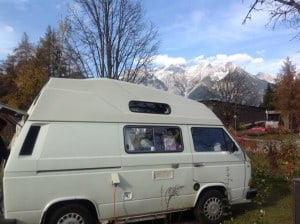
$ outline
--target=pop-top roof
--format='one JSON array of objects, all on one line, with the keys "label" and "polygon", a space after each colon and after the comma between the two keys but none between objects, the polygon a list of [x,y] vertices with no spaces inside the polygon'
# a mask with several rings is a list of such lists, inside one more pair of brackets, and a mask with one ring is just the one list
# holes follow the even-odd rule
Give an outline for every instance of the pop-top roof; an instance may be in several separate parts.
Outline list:
[{"label": "pop-top roof", "polygon": [[[28,120],[35,121],[69,121],[92,122],[111,122],[134,123],[165,124],[193,124],[222,125],[220,121],[206,106],[200,103],[181,96],[174,95],[163,91],[141,85],[108,79],[71,79],[51,78],[42,90],[38,98],[32,105],[28,112],[29,115]],[[171,109],[171,114],[161,114],[139,113],[130,111],[129,106],[129,101],[144,101],[161,103],[169,105]]]}]

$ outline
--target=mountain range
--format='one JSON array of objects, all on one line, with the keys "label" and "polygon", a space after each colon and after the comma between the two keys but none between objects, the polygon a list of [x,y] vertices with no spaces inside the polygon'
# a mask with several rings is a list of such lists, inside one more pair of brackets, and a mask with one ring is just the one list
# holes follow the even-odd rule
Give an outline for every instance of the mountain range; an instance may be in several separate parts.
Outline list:
[{"label": "mountain range", "polygon": [[224,91],[222,89],[225,84],[230,87],[231,91],[225,94],[230,95],[233,95],[234,90],[236,95],[240,95],[239,98],[232,98],[229,102],[253,106],[258,106],[261,104],[265,90],[269,83],[275,82],[272,76],[264,73],[260,73],[253,75],[247,72],[243,69],[231,63],[221,63],[212,65],[212,64],[205,62],[194,66],[178,65],[171,65],[153,69],[150,76],[146,78],[143,82],[144,85],[153,87],[167,91],[199,101],[214,100],[224,101]]}]

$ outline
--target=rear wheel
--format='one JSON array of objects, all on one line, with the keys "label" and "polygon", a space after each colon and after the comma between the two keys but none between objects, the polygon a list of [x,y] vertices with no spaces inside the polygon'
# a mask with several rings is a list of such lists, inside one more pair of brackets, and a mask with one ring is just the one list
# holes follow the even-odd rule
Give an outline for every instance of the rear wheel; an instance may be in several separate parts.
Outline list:
[{"label": "rear wheel", "polygon": [[200,222],[201,223],[213,224],[217,224],[221,223],[223,217],[224,209],[224,196],[220,191],[216,190],[210,190],[205,193],[201,197],[198,201],[194,211],[196,217]]},{"label": "rear wheel", "polygon": [[63,207],[61,207],[57,209],[51,214],[50,215],[49,222],[46,223],[53,224],[90,224],[95,223],[91,214],[87,208],[79,204],[70,204]]}]

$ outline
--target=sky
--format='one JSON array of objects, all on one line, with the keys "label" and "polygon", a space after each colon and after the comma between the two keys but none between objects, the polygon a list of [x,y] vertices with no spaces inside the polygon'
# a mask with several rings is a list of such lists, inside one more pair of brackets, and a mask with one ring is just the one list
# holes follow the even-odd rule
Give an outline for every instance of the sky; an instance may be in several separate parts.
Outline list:
[{"label": "sky", "polygon": [[[231,62],[254,74],[262,72],[275,76],[280,72],[282,61],[289,57],[297,66],[300,61],[299,40],[294,39],[295,31],[284,27],[278,27],[274,30],[271,26],[267,26],[268,16],[265,12],[253,13],[252,20],[243,25],[242,22],[248,11],[252,0],[141,0],[145,10],[145,19],[150,21],[157,27],[160,43],[160,47],[155,62],[159,65],[182,64],[189,66],[204,62],[213,64],[221,62]],[[66,14],[68,5],[73,4],[72,0],[0,0],[0,60],[4,60],[20,42],[23,34],[27,33],[31,42],[36,44],[45,33],[48,26],[56,27]]]}]

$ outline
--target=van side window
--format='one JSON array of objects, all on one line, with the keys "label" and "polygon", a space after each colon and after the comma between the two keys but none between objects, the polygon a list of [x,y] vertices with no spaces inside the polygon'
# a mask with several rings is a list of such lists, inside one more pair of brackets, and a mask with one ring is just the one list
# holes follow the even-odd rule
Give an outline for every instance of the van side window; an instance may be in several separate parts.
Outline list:
[{"label": "van side window", "polygon": [[157,126],[126,126],[124,129],[125,145],[125,149],[127,153],[148,153],[175,152],[179,152],[183,151],[183,143],[182,138],[181,131],[179,127]]},{"label": "van side window", "polygon": [[40,126],[31,126],[28,132],[21,149],[20,151],[20,155],[32,155],[32,154],[36,140],[38,136],[40,130]]},{"label": "van side window", "polygon": [[216,128],[198,127],[194,127],[190,130],[192,131],[192,135],[194,146],[195,151],[200,152],[214,152],[225,151],[229,151],[233,144],[233,142],[227,134],[222,128]]}]

